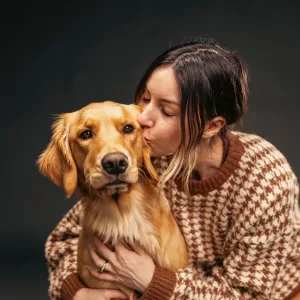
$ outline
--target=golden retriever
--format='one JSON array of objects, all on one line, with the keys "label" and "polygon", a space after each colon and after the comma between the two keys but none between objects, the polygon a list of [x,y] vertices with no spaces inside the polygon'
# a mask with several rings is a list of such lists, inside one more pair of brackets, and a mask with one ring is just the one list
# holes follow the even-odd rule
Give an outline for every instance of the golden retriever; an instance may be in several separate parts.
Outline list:
[{"label": "golden retriever", "polygon": [[187,266],[188,258],[184,239],[171,213],[168,202],[164,196],[156,187],[157,175],[151,163],[150,156],[150,150],[143,141],[141,128],[137,121],[138,116],[141,112],[141,107],[134,105],[124,105],[113,102],[107,101],[100,103],[93,103],[75,112],[60,115],[53,126],[53,135],[51,141],[46,149],[40,156],[37,163],[42,174],[49,177],[56,185],[63,187],[68,198],[77,188],[84,203],[81,223],[82,227],[79,239],[78,252],[78,274],[88,287],[95,288],[110,288],[119,289],[126,293],[131,300],[134,296],[134,291],[116,283],[101,281],[90,274],[85,266],[93,266],[93,262],[87,249],[87,237],[90,231],[100,238],[101,242],[114,246],[117,241],[132,242],[138,242],[152,258],[157,266],[172,270]]}]

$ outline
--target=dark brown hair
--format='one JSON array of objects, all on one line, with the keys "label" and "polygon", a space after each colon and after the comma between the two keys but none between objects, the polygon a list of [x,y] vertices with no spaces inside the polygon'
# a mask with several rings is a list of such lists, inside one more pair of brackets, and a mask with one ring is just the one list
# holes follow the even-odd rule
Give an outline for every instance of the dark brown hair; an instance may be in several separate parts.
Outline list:
[{"label": "dark brown hair", "polygon": [[[195,149],[199,144],[201,139],[206,121],[218,116],[224,117],[226,124],[219,133],[222,135],[226,135],[229,126],[235,124],[240,121],[246,110],[248,94],[248,73],[245,65],[240,58],[236,51],[231,51],[221,47],[213,40],[208,38],[203,38],[196,41],[191,41],[171,48],[161,54],[152,62],[139,82],[135,95],[136,103],[138,103],[144,92],[148,80],[155,69],[161,66],[167,65],[171,65],[174,71],[181,93],[181,133],[182,141],[178,151],[184,153],[189,153]],[[185,128],[186,120],[189,128]]]}]

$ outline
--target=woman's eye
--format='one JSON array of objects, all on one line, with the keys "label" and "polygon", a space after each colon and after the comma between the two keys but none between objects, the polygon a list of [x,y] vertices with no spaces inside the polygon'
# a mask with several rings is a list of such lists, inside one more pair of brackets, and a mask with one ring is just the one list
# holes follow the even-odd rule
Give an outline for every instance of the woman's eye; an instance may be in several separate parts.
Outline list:
[{"label": "woman's eye", "polygon": [[143,97],[141,98],[143,99],[141,99],[143,103],[149,103],[150,101],[150,99]]},{"label": "woman's eye", "polygon": [[168,117],[172,117],[174,115],[171,115],[165,112],[166,111],[162,108],[161,107],[161,111],[164,116]]},{"label": "woman's eye", "polygon": [[132,125],[128,124],[124,126],[123,131],[124,134],[128,134],[133,132],[134,131],[134,127]]},{"label": "woman's eye", "polygon": [[80,139],[84,140],[91,139],[93,136],[93,134],[91,130],[86,130],[82,132],[79,136]]}]

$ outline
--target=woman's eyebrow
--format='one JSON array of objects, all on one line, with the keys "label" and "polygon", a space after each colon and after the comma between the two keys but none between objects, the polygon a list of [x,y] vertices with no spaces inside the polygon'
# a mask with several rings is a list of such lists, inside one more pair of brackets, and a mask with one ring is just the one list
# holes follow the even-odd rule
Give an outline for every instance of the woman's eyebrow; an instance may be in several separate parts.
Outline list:
[{"label": "woman's eyebrow", "polygon": [[[172,99],[159,98],[160,101],[165,102],[171,104],[175,104],[175,105],[179,106],[181,105],[177,102],[179,101],[171,100]],[[145,87],[145,91],[151,95],[151,94],[147,87]]]}]

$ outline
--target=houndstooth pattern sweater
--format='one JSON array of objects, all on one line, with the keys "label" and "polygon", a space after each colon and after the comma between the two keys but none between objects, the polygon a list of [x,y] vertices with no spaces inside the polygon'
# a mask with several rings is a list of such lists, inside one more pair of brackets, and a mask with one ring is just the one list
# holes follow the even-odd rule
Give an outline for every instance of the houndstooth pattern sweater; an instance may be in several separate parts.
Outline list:
[{"label": "houndstooth pattern sweater", "polygon": [[[151,283],[140,299],[154,300],[193,299],[287,299],[300,292],[300,213],[298,196],[299,190],[298,182],[286,159],[272,144],[255,135],[234,132],[229,135],[229,147],[226,159],[215,176],[207,180],[199,181],[190,181],[190,197],[185,193],[181,182],[177,181],[168,182],[164,190],[169,201],[174,216],[185,238],[189,255],[189,267],[173,272],[156,267]],[[66,215],[50,235],[46,244],[46,257],[48,262],[50,287],[49,294],[52,299],[72,299],[76,292],[84,286],[76,272],[77,241],[80,230],[79,219],[82,206],[80,200]],[[159,175],[166,169],[168,162],[166,157],[153,161]]]}]

